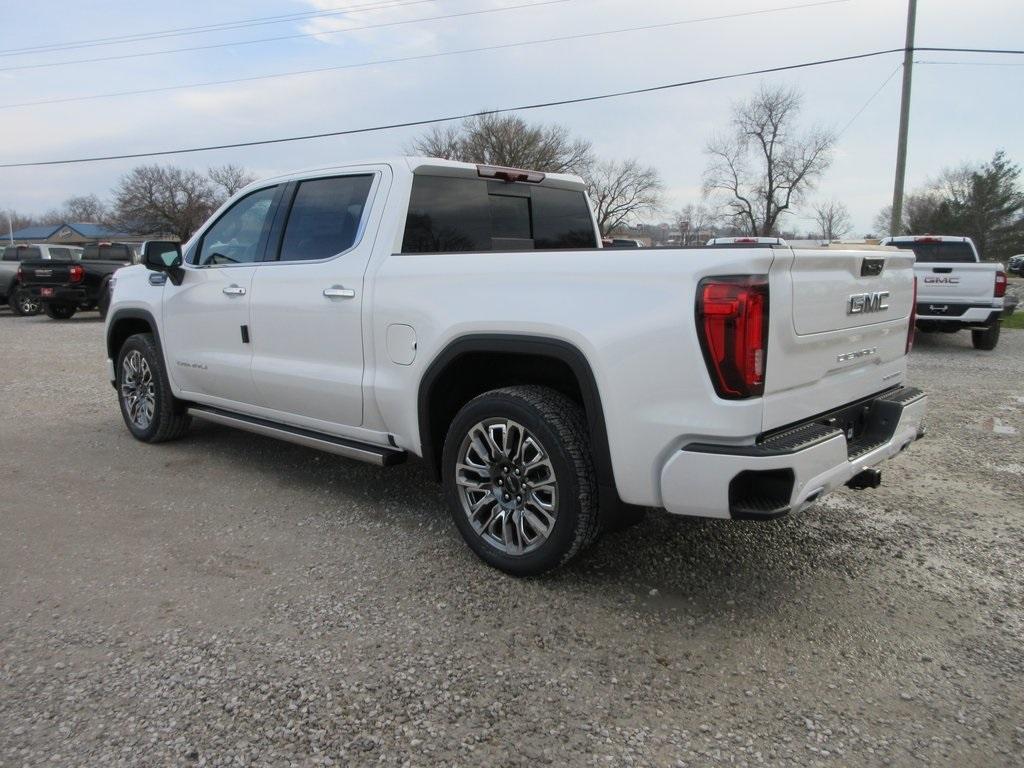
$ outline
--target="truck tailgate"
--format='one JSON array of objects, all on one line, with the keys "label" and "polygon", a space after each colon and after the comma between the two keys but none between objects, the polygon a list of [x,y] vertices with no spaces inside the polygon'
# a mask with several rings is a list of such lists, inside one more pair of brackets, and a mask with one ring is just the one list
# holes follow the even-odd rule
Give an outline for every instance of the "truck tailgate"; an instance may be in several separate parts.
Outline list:
[{"label": "truck tailgate", "polygon": [[993,300],[996,273],[999,265],[988,263],[951,263],[947,264],[923,263],[915,266],[915,273],[918,277],[918,300],[922,303],[989,303]]},{"label": "truck tailgate", "polygon": [[788,259],[780,249],[771,273],[771,308],[764,402],[763,429],[768,430],[791,424],[899,384],[904,375],[908,324],[913,302],[913,255],[897,251],[820,250],[792,250]]},{"label": "truck tailgate", "polygon": [[63,285],[70,282],[70,268],[78,262],[53,260],[39,260],[35,261],[22,262],[21,266],[22,282],[27,285],[35,285],[39,286],[50,285]]}]

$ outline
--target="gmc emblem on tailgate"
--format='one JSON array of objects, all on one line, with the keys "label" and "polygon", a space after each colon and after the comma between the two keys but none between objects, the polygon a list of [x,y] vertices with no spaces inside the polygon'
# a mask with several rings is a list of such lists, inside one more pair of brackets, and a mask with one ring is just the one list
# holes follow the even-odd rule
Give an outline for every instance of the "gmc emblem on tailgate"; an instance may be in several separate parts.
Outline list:
[{"label": "gmc emblem on tailgate", "polygon": [[847,309],[847,313],[850,315],[872,313],[880,312],[888,310],[889,306],[885,301],[890,297],[890,292],[886,291],[865,293],[851,295],[848,300]]}]

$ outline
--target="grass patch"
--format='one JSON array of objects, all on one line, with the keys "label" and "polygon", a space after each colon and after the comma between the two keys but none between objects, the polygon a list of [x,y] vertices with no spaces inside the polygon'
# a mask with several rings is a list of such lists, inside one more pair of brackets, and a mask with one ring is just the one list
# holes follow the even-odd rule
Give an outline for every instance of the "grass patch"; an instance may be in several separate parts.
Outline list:
[{"label": "grass patch", "polygon": [[1011,317],[1004,317],[1002,322],[1003,328],[1024,329],[1024,308],[1024,305],[1020,306]]}]

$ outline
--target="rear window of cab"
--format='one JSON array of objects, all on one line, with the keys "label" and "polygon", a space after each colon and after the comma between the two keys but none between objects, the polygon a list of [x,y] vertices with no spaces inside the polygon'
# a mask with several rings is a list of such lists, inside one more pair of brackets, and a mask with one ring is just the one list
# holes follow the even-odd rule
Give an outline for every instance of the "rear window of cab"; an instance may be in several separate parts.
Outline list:
[{"label": "rear window of cab", "polygon": [[915,254],[917,263],[972,263],[976,261],[974,252],[968,243],[953,241],[926,242],[916,241],[912,242],[902,241],[894,243],[899,249],[912,250]]},{"label": "rear window of cab", "polygon": [[423,253],[597,248],[598,242],[584,191],[461,177],[417,175],[414,179],[402,246],[402,253]]}]

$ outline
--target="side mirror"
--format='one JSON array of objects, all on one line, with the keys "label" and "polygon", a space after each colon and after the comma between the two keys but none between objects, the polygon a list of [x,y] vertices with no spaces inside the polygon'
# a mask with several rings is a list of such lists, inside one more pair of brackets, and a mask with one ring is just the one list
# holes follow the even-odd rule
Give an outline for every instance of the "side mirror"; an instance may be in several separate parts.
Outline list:
[{"label": "side mirror", "polygon": [[143,264],[150,270],[167,274],[175,285],[180,285],[185,272],[182,268],[183,259],[180,244],[172,241],[146,241],[143,247]]}]

